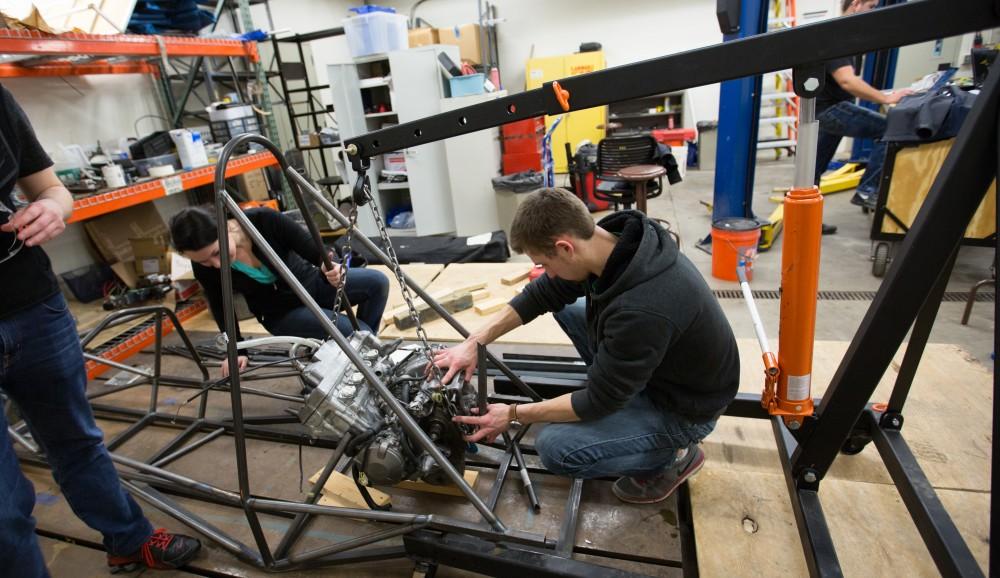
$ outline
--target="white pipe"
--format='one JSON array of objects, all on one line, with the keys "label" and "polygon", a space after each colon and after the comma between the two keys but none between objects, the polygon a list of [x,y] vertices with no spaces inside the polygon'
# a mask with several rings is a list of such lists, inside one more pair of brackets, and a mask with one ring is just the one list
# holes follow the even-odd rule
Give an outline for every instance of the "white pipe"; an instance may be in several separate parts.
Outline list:
[{"label": "white pipe", "polygon": [[314,339],[291,336],[272,336],[247,340],[237,343],[237,350],[243,350],[260,346],[278,344],[290,344],[289,357],[294,357],[294,347],[301,346],[309,347],[313,352],[322,346],[322,342]]},{"label": "white pipe", "polygon": [[762,353],[767,353],[771,351],[761,318],[760,317],[745,273],[745,269],[742,265],[737,267],[737,274],[740,281],[741,290],[752,320],[754,330]]}]

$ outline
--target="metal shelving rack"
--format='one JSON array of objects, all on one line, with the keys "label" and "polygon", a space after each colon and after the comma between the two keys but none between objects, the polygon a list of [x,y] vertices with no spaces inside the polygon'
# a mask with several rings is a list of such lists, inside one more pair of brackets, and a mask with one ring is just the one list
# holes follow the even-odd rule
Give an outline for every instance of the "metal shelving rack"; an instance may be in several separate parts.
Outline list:
[{"label": "metal shelving rack", "polygon": [[[104,74],[147,74],[156,79],[166,112],[173,118],[179,109],[170,84],[171,78],[166,66],[167,59],[194,58],[196,62],[182,79],[197,74],[205,58],[224,58],[230,63],[230,69],[235,72],[234,58],[247,62],[257,76],[261,70],[257,42],[228,39],[163,35],[98,35],[82,33],[48,34],[35,31],[0,29],[0,78],[28,78]],[[113,190],[74,201],[74,212],[68,223],[79,222],[135,205],[209,184],[213,181],[215,166],[208,166]],[[87,354],[118,363],[153,342],[155,329],[148,322]],[[234,159],[227,168],[227,176],[235,176],[252,170],[278,164],[273,155],[265,152]],[[197,300],[178,308],[177,320],[183,322],[206,308],[204,301]],[[87,360],[88,376],[92,378],[108,369],[108,364]],[[173,325],[165,321],[163,331],[169,332]],[[201,77],[211,79],[214,73],[207,70]],[[217,16],[225,0],[219,0]]]},{"label": "metal shelving rack", "polygon": [[[79,222],[135,205],[213,183],[215,165],[209,165],[162,178],[116,189],[87,197],[74,201],[74,211],[68,223]],[[226,177],[233,177],[257,169],[277,165],[276,159],[267,151],[232,160],[227,168]]]},{"label": "metal shelving rack", "polygon": [[[331,172],[331,164],[324,150],[341,148],[340,142],[306,146],[300,145],[297,136],[302,133],[303,126],[299,121],[305,119],[305,126],[317,133],[328,125],[324,120],[328,120],[336,126],[332,105],[324,106],[314,93],[331,88],[329,84],[313,84],[310,75],[304,45],[313,41],[343,35],[345,31],[341,26],[324,30],[272,39],[274,61],[278,69],[283,98],[293,136],[291,146],[301,151],[319,151],[318,155],[321,172],[317,182],[324,185],[334,185],[338,180]],[[290,61],[282,58],[281,45],[294,45],[298,56],[298,61]],[[294,82],[297,86],[289,87]]]}]

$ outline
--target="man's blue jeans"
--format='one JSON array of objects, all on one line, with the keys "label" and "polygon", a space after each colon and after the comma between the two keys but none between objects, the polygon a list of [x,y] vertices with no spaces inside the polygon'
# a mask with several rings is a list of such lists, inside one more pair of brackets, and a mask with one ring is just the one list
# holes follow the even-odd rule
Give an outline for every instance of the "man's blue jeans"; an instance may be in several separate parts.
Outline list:
[{"label": "man's blue jeans", "polygon": [[[641,478],[655,476],[674,463],[678,450],[700,441],[714,429],[715,421],[699,424],[693,423],[684,417],[656,404],[643,390],[623,408],[597,420],[581,422],[550,424],[541,431],[535,442],[536,449],[545,467],[555,474],[588,479],[601,477],[630,476]],[[556,319],[573,342],[581,356],[588,365],[593,361],[594,349],[588,338],[584,299],[580,300],[555,314]]]},{"label": "man's blue jeans", "polygon": [[[152,533],[152,528],[133,499],[124,491],[103,442],[103,434],[96,424],[85,391],[87,380],[83,357],[74,321],[61,294],[56,294],[42,303],[0,320],[0,388],[16,403],[53,468],[53,474],[73,512],[89,526],[103,534],[105,547],[112,554],[129,555],[137,551]],[[21,471],[8,434],[6,417],[0,413],[0,576],[47,576],[34,531],[34,520],[31,514],[35,501],[34,488]]]},{"label": "man's blue jeans", "polygon": [[[357,317],[362,330],[371,330],[377,333],[380,328],[388,294],[389,282],[386,276],[375,269],[358,268],[349,270],[345,287],[347,296],[352,304],[357,306]],[[273,335],[287,335],[310,338],[324,339],[328,336],[321,323],[310,310],[303,305],[293,309],[280,316],[270,316],[263,319],[262,324]],[[307,291],[311,294],[328,318],[332,320],[343,335],[348,336],[353,333],[353,329],[346,315],[332,311],[337,289],[327,283],[325,277],[318,276],[310,286],[306,286]]]},{"label": "man's blue jeans", "polygon": [[819,184],[821,176],[834,157],[842,137],[863,138],[873,139],[875,143],[873,148],[863,177],[856,191],[864,197],[871,197],[878,192],[882,168],[885,158],[886,144],[881,140],[886,130],[886,120],[885,116],[850,102],[841,102],[820,113],[817,117],[820,127],[818,143],[815,182]]}]

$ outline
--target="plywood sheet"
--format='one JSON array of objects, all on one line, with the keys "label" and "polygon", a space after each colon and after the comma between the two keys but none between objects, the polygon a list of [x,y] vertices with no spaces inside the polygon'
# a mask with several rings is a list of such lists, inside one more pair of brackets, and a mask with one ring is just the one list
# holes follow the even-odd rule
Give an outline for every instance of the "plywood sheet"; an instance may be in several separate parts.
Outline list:
[{"label": "plywood sheet", "polygon": [[[928,344],[921,361],[904,410],[904,436],[932,484],[939,487],[978,491],[990,491],[992,377],[988,370],[953,344]],[[709,457],[756,470],[770,470],[777,461],[770,424],[765,421],[724,417],[706,442],[705,449]],[[837,457],[829,476],[858,481],[890,483],[875,447],[869,446],[859,455]],[[813,397],[822,397],[849,344],[845,342],[820,341],[816,343],[813,373]],[[763,384],[759,351],[754,340],[742,339],[738,341],[742,358],[741,392],[760,394]],[[905,349],[900,349],[880,383],[871,401],[884,402],[889,398]]]},{"label": "plywood sheet", "polygon": [[[709,461],[691,485],[700,570],[704,576],[761,575],[806,575],[806,568],[770,424],[766,421],[724,417],[703,445]],[[985,571],[988,557],[989,527],[989,476],[991,453],[992,375],[955,345],[929,344],[926,349],[905,408],[903,434],[949,513]],[[930,576],[939,575],[873,445],[857,456],[839,456],[821,487],[820,495],[845,576],[887,575]],[[845,342],[818,342],[814,362],[814,396],[821,397],[849,344]],[[741,391],[758,393],[762,385],[758,350],[754,340],[738,340],[743,361]],[[872,399],[885,402],[896,377],[903,351],[899,351]]]},{"label": "plywood sheet", "polygon": [[[523,271],[531,265],[523,261],[509,263],[469,263],[448,265],[427,288],[430,292],[439,287],[457,286],[469,281],[485,281],[492,299],[512,299],[521,287],[504,285],[500,280],[506,276]],[[571,345],[570,341],[551,315],[546,314],[524,326],[517,328],[499,339],[497,343],[564,345]],[[440,319],[423,324],[431,341],[462,341],[461,335],[446,322]],[[457,313],[455,317],[468,331],[472,332],[487,324],[492,317],[479,315],[473,309]],[[416,338],[415,331],[411,329],[403,331],[390,326],[380,334],[385,337],[395,337]]]},{"label": "plywood sheet", "polygon": [[[424,289],[444,270],[445,265],[441,264],[427,264],[418,263],[402,265],[402,270]],[[367,268],[380,271],[388,276],[390,283],[386,310],[391,310],[405,304],[399,285],[392,271],[389,267],[382,265],[371,265]]]},{"label": "plywood sheet", "polygon": [[[750,472],[723,464],[709,462],[691,482],[692,501],[700,573],[704,578],[738,576],[807,576],[808,572],[784,479],[780,472]],[[845,576],[910,576],[931,578],[939,574],[895,487],[890,485],[829,479],[822,483],[820,494],[824,510]],[[989,495],[976,492],[942,491],[940,495],[984,570],[988,563]]]}]

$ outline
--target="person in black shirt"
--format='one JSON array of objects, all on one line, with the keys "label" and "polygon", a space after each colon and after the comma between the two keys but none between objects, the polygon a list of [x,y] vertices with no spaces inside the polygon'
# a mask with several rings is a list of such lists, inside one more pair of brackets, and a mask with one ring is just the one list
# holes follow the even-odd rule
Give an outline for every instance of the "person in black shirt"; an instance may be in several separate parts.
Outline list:
[{"label": "person in black shirt", "polygon": [[[271,334],[322,339],[328,337],[322,325],[282,279],[269,269],[259,248],[254,245],[235,220],[229,220],[229,250],[233,271],[233,290],[243,295],[251,312]],[[322,255],[305,228],[284,214],[265,208],[245,210],[246,216],[343,334],[347,337],[354,331],[346,316],[332,310],[342,273],[339,265],[329,272],[320,268]],[[192,261],[195,277],[202,286],[219,329],[224,332],[224,327],[218,233],[214,212],[201,207],[188,207],[171,217],[170,228],[174,248]],[[361,268],[349,268],[345,289],[349,302],[358,306],[357,317],[362,329],[378,332],[388,296],[388,279],[382,272]],[[247,366],[247,358],[240,355],[239,364],[241,370]],[[222,363],[223,376],[228,374],[228,364]]]},{"label": "person in black shirt", "polygon": [[[856,74],[858,57],[834,59],[826,63],[826,81],[823,89],[816,99],[816,113],[820,130],[817,149],[817,161],[815,173],[815,184],[819,185],[821,177],[832,160],[843,137],[868,138],[875,140],[864,175],[851,202],[856,205],[874,204],[885,155],[885,144],[881,140],[886,128],[885,116],[855,104],[853,99],[858,98],[879,104],[895,104],[903,97],[913,92],[909,88],[886,93],[874,88]],[[872,9],[878,4],[878,0],[842,0],[842,10],[844,15],[858,14]]]},{"label": "person in black shirt", "polygon": [[[52,163],[38,141],[27,118],[9,92],[0,85],[0,207],[0,276],[4,284],[0,299],[0,391],[15,402],[51,466],[54,477],[75,514],[89,526],[102,533],[111,568],[146,566],[159,569],[177,568],[194,558],[201,545],[196,539],[159,530],[155,532],[137,504],[122,487],[86,397],[87,376],[75,322],[60,291],[49,260],[41,245],[61,234],[72,211],[72,197],[53,172]],[[32,511],[36,500],[32,486],[21,470],[8,433],[7,417],[0,412],[0,576],[48,576],[36,536]],[[16,184],[28,202],[17,204],[12,193]]]}]

